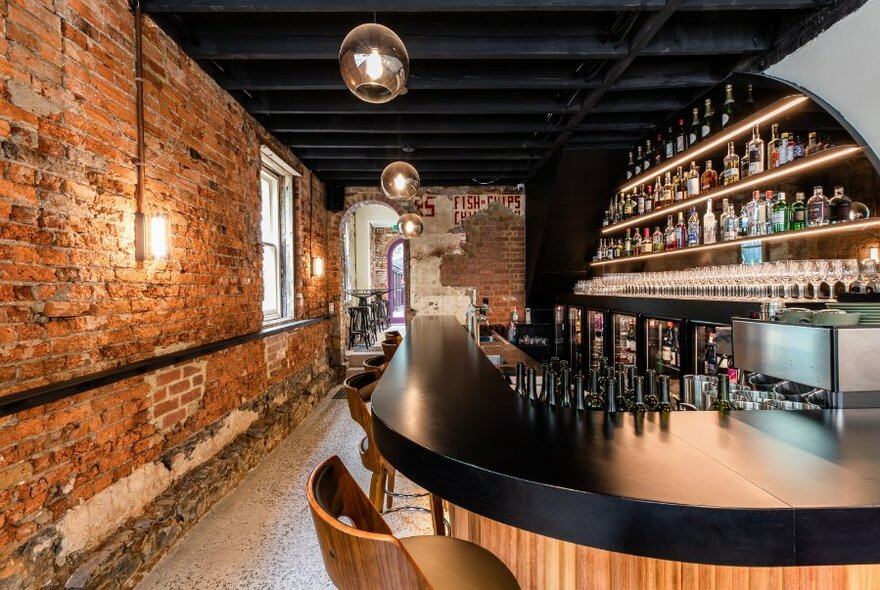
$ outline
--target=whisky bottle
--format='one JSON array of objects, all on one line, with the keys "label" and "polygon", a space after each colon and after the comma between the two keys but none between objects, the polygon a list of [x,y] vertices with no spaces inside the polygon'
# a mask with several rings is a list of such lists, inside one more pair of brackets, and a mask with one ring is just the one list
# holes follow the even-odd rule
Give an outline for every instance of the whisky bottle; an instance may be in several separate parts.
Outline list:
[{"label": "whisky bottle", "polygon": [[687,226],[684,219],[684,213],[680,210],[678,213],[678,222],[675,229],[676,233],[676,247],[678,249],[687,247],[688,235]]},{"label": "whisky bottle", "polygon": [[665,177],[665,182],[662,188],[660,204],[657,208],[668,206],[672,204],[674,198],[673,185],[671,174],[668,170]]},{"label": "whisky bottle", "polygon": [[830,222],[833,224],[846,222],[850,221],[850,214],[852,207],[852,201],[844,192],[843,187],[839,186],[834,188],[834,195],[830,201]]},{"label": "whisky bottle", "polygon": [[805,156],[810,156],[820,152],[822,147],[818,144],[816,132],[810,132],[808,135],[808,144],[805,149]]},{"label": "whisky bottle", "polygon": [[696,206],[691,206],[687,227],[687,247],[699,246],[700,242],[700,238],[701,230],[699,217],[696,211]]},{"label": "whisky bottle", "polygon": [[743,157],[740,160],[740,179],[746,179],[749,175],[749,155],[748,146],[748,141],[745,145],[745,149]]},{"label": "whisky bottle", "polygon": [[682,166],[679,166],[674,178],[673,189],[675,203],[685,199],[687,191],[686,190],[686,178]]},{"label": "whisky bottle", "polygon": [[677,154],[683,152],[687,149],[687,140],[684,123],[684,119],[678,119],[678,131],[675,138],[675,153]]},{"label": "whisky bottle", "polygon": [[771,139],[767,147],[768,169],[774,168],[780,165],[779,159],[781,146],[781,139],[778,134],[778,124],[774,123],[771,127]]},{"label": "whisky bottle", "polygon": [[776,166],[778,166],[787,163],[788,157],[789,133],[785,132],[781,134]]},{"label": "whisky bottle", "polygon": [[660,252],[664,251],[664,235],[659,226],[655,226],[655,230],[652,236],[653,248],[653,252]]},{"label": "whisky bottle", "polygon": [[791,206],[790,216],[791,222],[791,230],[797,230],[807,228],[806,221],[806,211],[805,196],[803,192],[797,192],[795,196],[795,201]]},{"label": "whisky bottle", "polygon": [[637,146],[637,151],[635,165],[635,177],[642,173],[642,163],[643,159],[642,148],[641,146]]},{"label": "whisky bottle", "polygon": [[649,254],[653,252],[653,239],[649,227],[644,227],[644,235],[641,241],[641,254]]},{"label": "whisky bottle", "polygon": [[650,213],[654,209],[655,197],[655,193],[650,186],[648,186],[646,195],[644,201],[644,213]]},{"label": "whisky bottle", "polygon": [[740,158],[735,152],[735,147],[733,142],[729,142],[727,156],[723,159],[724,169],[722,174],[723,180],[723,185],[727,185],[738,181],[740,176]]},{"label": "whisky bottle", "polygon": [[688,137],[688,147],[695,145],[700,140],[701,128],[699,117],[699,109],[695,107],[692,112],[692,121],[690,131]]},{"label": "whisky bottle", "polygon": [[816,227],[828,225],[830,221],[830,203],[823,193],[823,188],[820,186],[816,186],[812,197],[807,201],[807,221],[808,227]]},{"label": "whisky bottle", "polygon": [[718,185],[718,173],[713,169],[711,160],[707,160],[706,164],[706,168],[701,177],[701,192],[707,192],[715,189]]},{"label": "whisky bottle", "polygon": [[635,174],[635,163],[633,157],[633,152],[634,151],[630,150],[628,156],[628,163],[626,171],[626,178],[631,179]]},{"label": "whisky bottle", "polygon": [[635,215],[643,215],[645,212],[645,201],[647,196],[645,190],[645,185],[641,185],[639,194],[637,195],[636,208]]},{"label": "whisky bottle", "polygon": [[790,229],[790,210],[786,202],[786,197],[784,192],[779,192],[777,195],[776,200],[773,206],[772,219],[772,229],[773,233],[777,233],[787,231]]},{"label": "whisky bottle", "polygon": [[701,139],[705,139],[714,132],[714,112],[711,103],[711,99],[706,99],[703,120],[701,128]]},{"label": "whisky bottle", "polygon": [[673,223],[673,215],[667,215],[667,224],[664,233],[664,242],[665,250],[672,250],[676,249],[677,243],[675,226]]},{"label": "whisky bottle", "polygon": [[646,143],[646,147],[642,163],[642,172],[646,171],[650,168],[653,163],[653,150],[651,140],[647,138]]},{"label": "whisky bottle", "polygon": [[624,220],[631,218],[633,215],[633,207],[634,203],[631,198],[630,195],[626,195],[626,197],[623,206],[623,216],[622,216]]},{"label": "whisky bottle", "polygon": [[717,240],[717,232],[716,217],[712,209],[712,200],[707,198],[707,210],[703,217],[703,244],[714,244]]},{"label": "whisky bottle", "polygon": [[632,256],[633,252],[633,244],[632,240],[631,229],[627,227],[626,232],[626,236],[624,240],[623,254],[626,257]]},{"label": "whisky bottle", "polygon": [[663,185],[661,181],[661,176],[658,175],[655,182],[653,192],[652,207],[653,208],[647,211],[649,212],[654,209],[657,209],[663,206],[662,201]]},{"label": "whisky bottle", "polygon": [[724,129],[734,121],[736,116],[736,106],[733,94],[733,88],[732,84],[727,84],[725,88],[725,100],[723,106],[723,111],[721,117],[721,128]]},{"label": "whisky bottle", "polygon": [[765,169],[765,158],[764,141],[760,138],[758,125],[754,125],[752,139],[748,144],[747,151],[749,158],[749,176],[763,172]]},{"label": "whisky bottle", "polygon": [[641,254],[642,233],[639,228],[635,228],[633,235],[632,242],[632,255],[637,255]]},{"label": "whisky bottle", "polygon": [[700,175],[699,168],[694,160],[687,175],[687,180],[686,185],[688,198],[698,195],[700,192]]},{"label": "whisky bottle", "polygon": [[665,158],[669,159],[675,156],[675,145],[676,141],[672,126],[670,125],[668,128],[664,144]]}]

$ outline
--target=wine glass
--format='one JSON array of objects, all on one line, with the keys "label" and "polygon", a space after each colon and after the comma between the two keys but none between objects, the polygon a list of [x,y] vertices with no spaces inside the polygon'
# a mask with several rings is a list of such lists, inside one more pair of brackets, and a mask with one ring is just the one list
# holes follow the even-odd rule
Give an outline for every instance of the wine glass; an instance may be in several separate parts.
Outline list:
[{"label": "wine glass", "polygon": [[820,291],[821,285],[825,280],[827,268],[827,262],[823,260],[813,260],[811,261],[807,261],[806,277],[812,288],[812,299],[816,300],[820,299]]},{"label": "wine glass", "polygon": [[859,277],[859,281],[862,286],[862,292],[866,293],[874,291],[875,282],[877,278],[877,268],[876,261],[870,258],[859,261],[859,266],[860,272]]},{"label": "wine glass", "polygon": [[849,293],[852,285],[859,279],[860,273],[859,262],[855,259],[846,259],[842,261],[842,270],[841,281],[844,286],[844,293]]},{"label": "wine glass", "polygon": [[835,300],[836,283],[840,282],[843,276],[843,260],[837,259],[827,260],[826,281],[829,287],[829,301]]}]

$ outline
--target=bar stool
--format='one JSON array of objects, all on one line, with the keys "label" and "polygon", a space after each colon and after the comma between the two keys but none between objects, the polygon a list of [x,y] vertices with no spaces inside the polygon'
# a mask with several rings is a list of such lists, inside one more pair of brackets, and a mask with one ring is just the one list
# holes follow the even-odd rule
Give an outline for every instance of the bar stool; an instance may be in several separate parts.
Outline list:
[{"label": "bar stool", "polygon": [[480,590],[511,590],[520,588],[514,576],[501,560],[485,549],[472,543],[451,537],[426,535],[401,538],[395,537],[382,517],[370,503],[338,457],[332,456],[313,470],[307,484],[307,496],[326,571],[335,585],[342,590],[380,589],[389,590],[431,589]]},{"label": "bar stool", "polygon": [[363,363],[364,370],[367,372],[376,372],[381,377],[387,365],[384,355],[377,355],[365,359]]},{"label": "bar stool", "polygon": [[348,344],[349,348],[353,348],[357,340],[360,340],[363,345],[367,348],[371,347],[373,343],[373,333],[370,328],[370,310],[369,306],[350,306],[348,309],[350,317],[348,339]]},{"label": "bar stool", "polygon": [[386,364],[391,361],[392,358],[396,351],[399,346],[398,342],[394,340],[386,340],[382,344],[383,353],[386,360]]},{"label": "bar stool", "polygon": [[399,331],[395,330],[385,331],[384,336],[386,341],[394,340],[397,344],[401,343],[403,338]]},{"label": "bar stool", "polygon": [[[443,517],[442,502],[436,495],[427,493],[409,494],[394,492],[394,483],[396,471],[382,456],[374,442],[370,409],[367,404],[371,397],[379,378],[378,373],[364,372],[349,377],[342,383],[352,419],[360,425],[366,434],[358,447],[362,465],[372,473],[368,496],[375,509],[385,514],[402,511],[431,513],[435,534],[443,534],[446,524]],[[425,497],[429,496],[430,509],[414,506],[400,506],[392,509],[393,499],[411,500]],[[387,507],[383,507],[387,500]]]}]

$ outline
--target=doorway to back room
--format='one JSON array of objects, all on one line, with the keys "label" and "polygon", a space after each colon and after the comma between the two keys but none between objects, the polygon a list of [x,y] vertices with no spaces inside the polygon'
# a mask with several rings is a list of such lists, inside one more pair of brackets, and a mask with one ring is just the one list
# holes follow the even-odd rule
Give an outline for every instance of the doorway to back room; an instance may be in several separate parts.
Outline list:
[{"label": "doorway to back room", "polygon": [[389,290],[388,296],[391,324],[403,324],[405,320],[406,298],[404,263],[404,242],[403,238],[398,238],[388,246],[387,257],[387,286]]}]

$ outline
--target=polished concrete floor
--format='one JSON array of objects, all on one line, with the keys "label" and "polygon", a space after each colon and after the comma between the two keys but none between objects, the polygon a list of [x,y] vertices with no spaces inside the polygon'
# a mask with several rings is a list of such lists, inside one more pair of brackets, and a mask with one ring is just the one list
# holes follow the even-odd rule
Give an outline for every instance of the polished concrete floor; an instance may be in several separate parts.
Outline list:
[{"label": "polished concrete floor", "polygon": [[[346,400],[333,400],[333,390],[318,405],[310,416],[284,441],[230,494],[223,499],[154,567],[137,588],[141,590],[281,590],[334,588],[324,569],[305,495],[305,486],[308,475],[318,463],[333,454],[338,454],[365,490],[369,481],[369,473],[361,466],[356,448],[364,433],[350,418]],[[400,536],[431,533],[430,516],[422,513],[398,513],[385,517],[394,532]],[[398,474],[397,490],[404,492],[418,491],[414,485]]]}]

